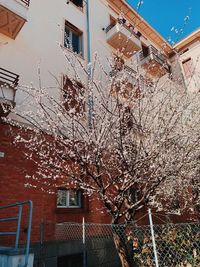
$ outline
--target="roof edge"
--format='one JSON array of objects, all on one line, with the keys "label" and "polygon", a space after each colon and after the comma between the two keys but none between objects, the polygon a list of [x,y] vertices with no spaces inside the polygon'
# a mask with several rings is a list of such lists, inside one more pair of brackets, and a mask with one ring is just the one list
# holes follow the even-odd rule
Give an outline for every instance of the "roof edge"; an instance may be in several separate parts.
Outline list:
[{"label": "roof edge", "polygon": [[173,49],[179,49],[179,50],[184,47],[188,44],[192,42],[198,38],[200,38],[200,27],[198,28],[189,34],[174,45],[173,44]]},{"label": "roof edge", "polygon": [[145,22],[149,28],[155,32],[156,34],[157,35],[158,35],[160,39],[162,39],[164,43],[166,43],[170,49],[173,49],[172,45],[157,31],[154,27],[150,25],[150,23],[146,21],[147,20],[143,18],[134,8],[129,5],[131,4],[128,4],[126,0],[122,0],[122,2],[126,5],[127,5],[128,8],[132,10],[135,15],[139,17],[139,19]]}]

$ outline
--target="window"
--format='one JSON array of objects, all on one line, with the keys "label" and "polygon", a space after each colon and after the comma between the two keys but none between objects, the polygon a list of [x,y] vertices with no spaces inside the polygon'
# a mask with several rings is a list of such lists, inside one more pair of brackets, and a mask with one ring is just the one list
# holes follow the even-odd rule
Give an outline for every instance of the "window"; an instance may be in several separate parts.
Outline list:
[{"label": "window", "polygon": [[[200,188],[196,188],[194,187],[192,191],[193,200],[194,210],[195,213],[199,213],[200,216],[200,203],[198,203],[198,200],[200,196],[199,189]],[[193,183],[195,183],[194,181]]]},{"label": "window", "polygon": [[116,24],[116,19],[112,16],[110,16],[110,25],[115,26]]},{"label": "window", "polygon": [[189,48],[185,48],[187,49],[183,50],[181,54],[183,54],[189,51]]},{"label": "window", "polygon": [[66,22],[65,24],[65,28],[64,45],[65,47],[70,49],[74,52],[78,54],[83,55],[82,44],[82,35],[83,35],[81,31],[76,27],[71,24],[72,23]]},{"label": "window", "polygon": [[74,254],[63,256],[59,256],[57,259],[57,267],[62,267],[71,266],[82,267],[83,265],[82,266],[83,260],[83,254],[79,253],[81,254]]},{"label": "window", "polygon": [[136,203],[138,200],[139,202],[139,200],[141,196],[140,197],[140,193],[139,189],[135,188],[132,188],[128,190],[128,193],[132,203]]},{"label": "window", "polygon": [[122,123],[122,128],[124,129],[124,133],[133,128],[133,116],[132,116],[130,107],[124,107],[123,111],[121,125]]},{"label": "window", "polygon": [[123,58],[119,56],[115,55],[117,56],[114,56],[114,67],[113,65],[114,69],[114,70],[121,71],[123,69],[124,65],[124,63],[125,63]]},{"label": "window", "polygon": [[84,89],[83,85],[79,82],[77,81],[73,81],[66,77],[64,81],[63,91],[64,105],[66,110],[72,114],[80,115],[81,117],[84,113],[85,109],[85,98]]},{"label": "window", "polygon": [[192,64],[192,60],[193,59],[189,58],[188,59],[183,61],[182,64],[184,72],[186,78],[188,78],[192,76],[193,68]]},{"label": "window", "polygon": [[81,208],[81,191],[79,190],[69,189],[71,190],[59,189],[57,192],[57,207],[74,208]]},{"label": "window", "polygon": [[200,215],[200,204],[196,204],[195,203],[194,208],[195,213],[199,213]]},{"label": "window", "polygon": [[144,58],[147,58],[145,57],[150,56],[148,55],[150,54],[149,47],[142,43],[142,53]]},{"label": "window", "polygon": [[83,8],[83,0],[72,0],[70,1],[78,7]]},{"label": "window", "polygon": [[180,201],[178,197],[179,196],[174,196],[174,197],[171,202],[170,209],[173,211],[179,210],[181,208]]}]

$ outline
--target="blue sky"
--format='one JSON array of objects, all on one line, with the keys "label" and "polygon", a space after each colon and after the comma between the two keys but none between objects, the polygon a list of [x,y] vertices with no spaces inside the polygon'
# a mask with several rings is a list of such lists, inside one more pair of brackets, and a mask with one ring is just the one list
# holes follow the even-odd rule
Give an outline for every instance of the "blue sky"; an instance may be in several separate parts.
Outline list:
[{"label": "blue sky", "polygon": [[[141,15],[166,39],[173,42],[177,42],[178,41],[196,29],[200,27],[200,0],[143,0],[143,4],[140,6],[139,13]],[[136,9],[139,1],[137,0],[128,0],[126,1]],[[183,29],[183,33],[181,33],[181,29]]]}]

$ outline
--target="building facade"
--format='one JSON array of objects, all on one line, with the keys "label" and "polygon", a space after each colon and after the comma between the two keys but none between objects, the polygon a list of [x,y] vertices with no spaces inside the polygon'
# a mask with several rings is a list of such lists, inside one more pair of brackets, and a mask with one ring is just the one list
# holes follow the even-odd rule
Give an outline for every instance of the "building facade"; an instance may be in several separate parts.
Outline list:
[{"label": "building facade", "polygon": [[[185,90],[200,90],[199,75],[200,35],[198,30],[178,43],[173,47],[165,40],[134,10],[124,0],[73,0],[69,1],[63,0],[59,1],[37,0],[0,0],[0,90],[1,116],[7,116],[15,120],[19,119],[13,114],[9,113],[9,106],[16,106],[26,100],[25,96],[17,90],[21,86],[29,86],[49,88],[51,94],[60,99],[64,98],[59,88],[65,86],[66,77],[75,77],[65,56],[77,58],[72,61],[78,70],[80,63],[87,69],[88,64],[97,55],[108,75],[113,71],[113,65],[107,63],[110,58],[112,62],[113,56],[123,60],[122,68],[126,67],[130,72],[142,74],[145,79],[156,80],[163,78],[178,81]],[[26,183],[26,172],[34,173],[35,166],[33,162],[28,161],[23,152],[24,147],[15,147],[13,144],[16,128],[7,125],[0,120],[0,206],[29,199],[33,200],[34,208],[33,219],[32,242],[49,241],[55,239],[55,225],[66,221],[81,222],[84,215],[86,222],[101,223],[109,223],[109,216],[104,212],[99,212],[101,205],[96,198],[91,200],[83,196],[81,191],[68,190],[67,188],[59,188],[56,195],[24,187]],[[120,69],[120,60],[114,67]],[[79,78],[84,81],[85,76]],[[79,55],[74,57],[73,52]]]},{"label": "building facade", "polygon": [[199,73],[200,65],[199,61],[200,55],[200,29],[198,29],[192,33],[176,44],[174,46],[175,51],[179,54],[178,59],[184,79],[185,85],[187,89],[188,90],[192,92],[199,92],[200,85],[199,82]]}]

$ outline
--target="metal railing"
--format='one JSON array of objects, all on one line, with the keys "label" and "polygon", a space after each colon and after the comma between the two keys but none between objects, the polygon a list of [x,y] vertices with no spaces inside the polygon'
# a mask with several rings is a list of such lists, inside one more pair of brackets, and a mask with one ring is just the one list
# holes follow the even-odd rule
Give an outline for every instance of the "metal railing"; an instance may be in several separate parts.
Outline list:
[{"label": "metal railing", "polygon": [[2,82],[8,84],[12,86],[17,86],[19,81],[19,75],[7,70],[3,68],[0,68],[0,82]]},{"label": "metal railing", "polygon": [[27,6],[31,5],[30,4],[30,0],[19,0],[22,2]]},{"label": "metal railing", "polygon": [[140,51],[139,54],[140,61],[142,61],[148,57],[151,56],[161,65],[162,65],[166,68],[168,69],[168,67],[167,60],[165,56],[159,53],[159,52],[154,46],[150,45],[148,48],[148,50],[144,55],[143,51]]},{"label": "metal railing", "polygon": [[134,31],[134,27],[128,27],[124,22],[123,24],[118,22],[114,22],[116,23],[112,23],[107,27],[105,28],[105,32],[107,33],[113,28],[117,25],[119,25],[119,26],[124,28],[128,30],[132,36],[133,34],[138,40],[141,36],[141,33],[140,32],[136,33]]},{"label": "metal railing", "polygon": [[133,69],[127,65],[123,65],[121,69],[120,70],[114,67],[113,68],[109,73],[109,76],[112,77],[118,74],[119,74],[120,71],[125,71],[127,74],[135,76],[137,75],[137,72]]},{"label": "metal railing", "polygon": [[127,65],[125,65],[124,68],[127,72],[133,75],[136,75],[137,73],[134,69]]},{"label": "metal railing", "polygon": [[16,221],[17,223],[16,230],[14,231],[4,231],[0,232],[0,236],[8,236],[10,235],[15,236],[15,243],[14,247],[12,247],[8,248],[12,251],[17,251],[15,250],[19,249],[19,244],[20,232],[22,216],[23,208],[24,205],[29,205],[28,227],[27,230],[26,246],[25,251],[25,262],[24,267],[26,267],[28,264],[28,259],[30,247],[31,226],[32,222],[32,213],[33,205],[31,200],[28,201],[22,202],[21,202],[4,206],[1,206],[0,209],[1,210],[9,209],[15,207],[19,207],[17,216],[13,217],[8,217],[0,218],[0,223],[3,222],[7,222]]},{"label": "metal railing", "polygon": [[117,75],[118,75],[117,77],[120,77],[119,73],[124,71],[125,74],[128,74],[128,76],[134,78],[135,81],[139,81],[138,82],[140,85],[141,90],[146,88],[149,87],[153,87],[153,82],[149,79],[148,79],[140,74],[135,70],[129,66],[125,64],[121,70],[116,70],[118,69],[113,68],[113,70],[109,72],[109,76],[111,77],[115,77]]}]

